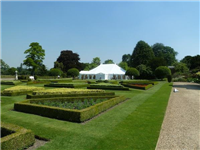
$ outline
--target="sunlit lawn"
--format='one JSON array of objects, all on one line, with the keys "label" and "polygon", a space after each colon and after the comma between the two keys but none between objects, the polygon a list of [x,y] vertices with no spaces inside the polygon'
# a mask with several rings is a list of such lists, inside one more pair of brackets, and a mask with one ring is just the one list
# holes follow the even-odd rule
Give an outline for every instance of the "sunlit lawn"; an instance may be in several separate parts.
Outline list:
[{"label": "sunlit lawn", "polygon": [[[116,95],[125,95],[130,99],[111,109],[97,117],[83,124],[75,123],[53,119],[25,113],[13,111],[14,102],[25,100],[26,95],[18,96],[1,96],[1,121],[7,122],[22,126],[33,131],[36,135],[50,140],[51,141],[38,149],[45,150],[74,150],[105,149],[110,150],[121,149],[139,149],[146,150],[155,149],[156,144],[159,134],[164,115],[171,89],[170,83],[161,82],[157,85],[147,91],[141,90],[121,91],[115,90]],[[12,86],[2,85],[1,90]],[[35,86],[44,86],[40,84]]]}]

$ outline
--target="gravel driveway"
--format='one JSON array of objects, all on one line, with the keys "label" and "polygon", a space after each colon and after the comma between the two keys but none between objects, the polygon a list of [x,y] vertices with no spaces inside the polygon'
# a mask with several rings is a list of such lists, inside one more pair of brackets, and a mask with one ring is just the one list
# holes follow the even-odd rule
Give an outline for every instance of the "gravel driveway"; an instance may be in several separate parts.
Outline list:
[{"label": "gravel driveway", "polygon": [[[173,86],[169,101],[166,112],[164,120],[162,126],[159,138],[157,143],[156,150],[200,150],[200,85],[195,83],[190,83],[174,82]],[[175,88],[179,91],[177,92],[172,91],[175,89]]]}]

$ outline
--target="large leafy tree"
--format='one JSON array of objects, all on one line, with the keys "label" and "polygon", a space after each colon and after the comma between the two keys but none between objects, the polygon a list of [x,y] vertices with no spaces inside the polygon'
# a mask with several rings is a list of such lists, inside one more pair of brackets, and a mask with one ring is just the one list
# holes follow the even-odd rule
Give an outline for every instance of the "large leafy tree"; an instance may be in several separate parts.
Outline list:
[{"label": "large leafy tree", "polygon": [[160,43],[155,43],[152,47],[152,49],[154,53],[155,57],[164,58],[165,62],[166,60],[166,65],[170,66],[174,63],[176,62],[176,55],[179,53],[177,52],[172,48],[168,46],[164,46],[164,44]]},{"label": "large leafy tree", "polygon": [[29,46],[30,48],[25,51],[24,54],[28,54],[26,55],[26,59],[24,61],[24,65],[25,65],[31,69],[31,74],[34,75],[36,70],[42,65],[45,55],[45,51],[39,43],[35,42],[31,43]]},{"label": "large leafy tree", "polygon": [[105,60],[103,64],[114,64],[113,60],[109,59],[107,60]]},{"label": "large leafy tree", "polygon": [[91,63],[84,63],[83,66],[84,66],[84,70],[90,70],[100,65],[101,63],[101,61],[99,57],[95,57],[95,59],[94,57]]},{"label": "large leafy tree", "polygon": [[0,58],[1,62],[1,67],[0,65],[1,69],[1,74],[3,74],[1,75],[6,74],[7,70],[10,68],[8,64],[7,64],[1,59]]},{"label": "large leafy tree", "polygon": [[129,67],[130,65],[131,55],[129,54],[124,54],[122,57],[122,62],[126,62]]},{"label": "large leafy tree", "polygon": [[81,64],[79,61],[80,59],[78,54],[76,53],[74,53],[70,50],[64,50],[62,51],[61,51],[60,55],[57,59],[58,64],[59,63],[62,63],[64,67],[62,68],[64,69],[61,68],[63,72],[67,72],[69,69],[73,68],[77,68],[78,70],[82,70],[83,68],[82,62]]},{"label": "large leafy tree", "polygon": [[179,62],[185,63],[189,69],[191,66],[191,64],[192,56],[186,56]]},{"label": "large leafy tree", "polygon": [[150,60],[148,66],[153,70],[151,71],[155,71],[156,68],[160,66],[166,66],[167,65],[165,59],[162,57],[154,57],[154,58]]},{"label": "large leafy tree", "polygon": [[129,69],[128,68],[128,67],[127,63],[122,61],[122,63],[121,61],[118,65],[125,70]]},{"label": "large leafy tree", "polygon": [[153,78],[153,73],[150,67],[149,67],[145,65],[141,64],[142,65],[139,65],[135,68],[140,72],[140,76],[137,78],[142,79],[149,79]]},{"label": "large leafy tree", "polygon": [[131,56],[130,64],[132,67],[136,67],[141,64],[147,65],[152,58],[154,58],[154,54],[151,48],[147,43],[143,41],[139,41],[136,45],[136,47],[135,47]]},{"label": "large leafy tree", "polygon": [[181,62],[176,62],[172,65],[175,67],[175,71],[181,73],[185,73],[189,72],[189,70],[186,64]]}]

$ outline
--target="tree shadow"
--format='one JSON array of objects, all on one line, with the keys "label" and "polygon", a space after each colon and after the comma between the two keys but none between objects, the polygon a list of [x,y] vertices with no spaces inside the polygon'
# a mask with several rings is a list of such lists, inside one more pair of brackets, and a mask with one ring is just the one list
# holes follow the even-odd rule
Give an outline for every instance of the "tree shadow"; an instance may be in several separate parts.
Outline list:
[{"label": "tree shadow", "polygon": [[184,88],[194,90],[200,90],[200,85],[197,84],[193,85],[187,84],[183,84],[185,85],[173,85],[174,88]]}]

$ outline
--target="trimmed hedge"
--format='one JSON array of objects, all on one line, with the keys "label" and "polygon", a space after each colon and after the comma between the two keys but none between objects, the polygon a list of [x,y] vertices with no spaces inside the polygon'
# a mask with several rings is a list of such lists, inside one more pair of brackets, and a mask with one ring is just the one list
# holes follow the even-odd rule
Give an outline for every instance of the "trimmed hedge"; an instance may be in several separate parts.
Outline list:
[{"label": "trimmed hedge", "polygon": [[129,88],[127,88],[121,85],[111,84],[92,84],[88,87],[86,88],[91,89],[102,89],[117,90],[129,90]]},{"label": "trimmed hedge", "polygon": [[156,81],[152,81],[146,80],[148,81],[142,80],[138,81],[128,80],[124,80],[126,81],[121,81],[120,84],[128,83],[133,84],[151,84],[155,85],[159,83]]},{"label": "trimmed hedge", "polygon": [[[129,83],[123,83],[122,85],[126,86],[127,87],[133,88],[146,90],[152,87],[153,85],[152,84],[148,84],[148,85],[144,87],[136,86],[138,85],[133,85]],[[143,85],[145,84],[140,84]]]},{"label": "trimmed hedge", "polygon": [[52,83],[44,85],[46,87],[60,87],[71,88],[75,88],[86,87],[89,85],[86,83],[71,83],[73,84],[64,83],[60,84],[62,83]]},{"label": "trimmed hedge", "polygon": [[14,109],[18,111],[35,114],[47,117],[54,118],[62,120],[70,121],[75,122],[83,122],[92,118],[102,112],[119,103],[126,100],[127,99],[123,96],[118,96],[120,97],[115,97],[108,100],[89,107],[81,110],[77,110],[61,108],[49,106],[39,105],[35,104],[31,104],[31,101],[33,100],[27,100],[20,102],[15,103],[14,105]]},{"label": "trimmed hedge", "polygon": [[38,90],[42,90],[45,88],[41,87],[36,87],[22,86],[13,86],[15,87],[8,88],[2,91],[1,94],[3,96],[11,96],[24,95],[29,93],[33,93],[31,92]]},{"label": "trimmed hedge", "polygon": [[35,99],[46,98],[50,98],[54,97],[55,98],[68,97],[72,97],[87,96],[113,96],[116,94],[113,92],[101,92],[97,93],[82,93],[76,94],[78,93],[70,94],[53,94],[47,95],[49,94],[45,95],[39,95],[27,94],[26,98],[29,99]]},{"label": "trimmed hedge", "polygon": [[[12,150],[23,149],[28,147],[32,145],[35,141],[34,133],[30,130],[28,130],[22,127],[7,123],[1,122],[1,131],[8,135],[5,136],[1,138],[1,150]],[[12,134],[7,134],[10,133]]]},{"label": "trimmed hedge", "polygon": [[6,80],[8,81],[5,80],[0,82],[2,83],[0,84],[5,85],[17,85],[22,83],[23,82],[16,80],[17,81],[12,81]]},{"label": "trimmed hedge", "polygon": [[65,78],[61,79],[38,79],[37,81],[51,82],[56,83],[70,82],[72,82],[72,78]]}]

